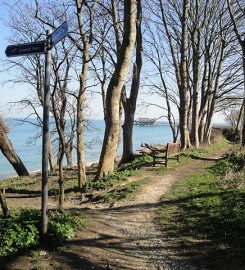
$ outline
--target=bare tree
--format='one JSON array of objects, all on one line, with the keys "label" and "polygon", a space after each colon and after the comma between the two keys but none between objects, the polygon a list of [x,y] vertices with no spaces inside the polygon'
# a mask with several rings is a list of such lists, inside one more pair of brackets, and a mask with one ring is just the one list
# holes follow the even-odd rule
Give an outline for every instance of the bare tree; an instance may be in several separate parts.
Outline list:
[{"label": "bare tree", "polygon": [[0,149],[4,155],[8,160],[11,164],[19,176],[27,176],[30,174],[29,173],[22,161],[15,151],[13,146],[10,140],[7,135],[8,129],[3,120],[1,116],[0,117]]},{"label": "bare tree", "polygon": [[[84,112],[86,97],[86,91],[88,76],[88,72],[90,57],[90,49],[93,36],[92,32],[93,28],[93,15],[94,3],[90,4],[84,1],[75,0],[77,21],[78,21],[79,32],[82,42],[83,46],[81,50],[81,46],[80,48],[82,55],[82,70],[79,76],[79,80],[80,84],[78,96],[77,101],[77,150],[78,172],[78,187],[81,188],[84,184],[86,180],[85,163],[85,152],[83,127],[84,117]],[[84,9],[87,9],[88,13],[89,26],[88,31],[88,35],[85,28],[84,17]]]},{"label": "bare tree", "polygon": [[245,35],[244,26],[243,24],[242,27],[238,27],[241,25],[241,20],[244,24],[245,22],[245,6],[244,1],[237,0],[231,1],[232,0],[227,0],[227,3],[230,16],[232,24],[233,24],[233,29],[239,44],[241,46],[243,63],[243,67],[244,85],[244,90],[243,111],[243,119],[242,130],[241,143],[241,147],[244,151],[245,149]]},{"label": "bare tree", "polygon": [[136,32],[136,57],[133,68],[133,74],[129,98],[127,96],[126,87],[123,88],[122,95],[122,101],[124,110],[124,114],[123,135],[123,152],[120,164],[126,163],[131,161],[134,159],[133,148],[133,130],[136,105],[140,84],[140,79],[142,64],[143,51],[142,40],[142,28],[141,30],[142,13],[141,0],[137,0],[137,9]]},{"label": "bare tree", "polygon": [[179,112],[180,110],[179,119],[180,133],[181,141],[181,145],[182,149],[186,149],[190,146],[190,142],[188,124],[188,102],[189,104],[188,95],[188,68],[187,64],[188,50],[188,31],[187,22],[189,6],[189,0],[184,0],[183,3],[183,9],[181,23],[182,28],[181,39],[181,49],[180,54],[181,52],[180,69],[180,80],[181,84],[179,86],[180,105]]},{"label": "bare tree", "polygon": [[102,150],[100,158],[99,165],[96,177],[97,178],[101,177],[108,174],[113,171],[114,167],[114,160],[116,152],[118,141],[120,126],[120,121],[119,112],[122,89],[126,79],[128,72],[136,36],[136,0],[125,0],[124,3],[124,31],[122,44],[119,55],[117,64],[113,75],[108,86],[106,98],[106,125],[104,138]]},{"label": "bare tree", "polygon": [[[147,77],[148,85],[151,92],[164,97],[166,105],[158,105],[167,112],[167,118],[174,133],[173,124],[176,121],[171,121],[174,105],[179,111],[179,124],[181,132],[181,142],[185,137],[188,141],[181,143],[187,147],[191,144],[196,147],[203,143],[210,143],[210,139],[213,116],[218,109],[219,100],[223,100],[226,96],[231,94],[235,91],[240,91],[241,81],[241,72],[239,68],[239,63],[236,52],[234,48],[234,39],[231,34],[229,21],[227,23],[227,15],[223,0],[214,2],[208,1],[192,0],[185,2],[180,2],[175,0],[167,1],[160,0],[149,3],[146,9],[149,11],[147,29],[146,31],[148,35],[146,39],[147,44],[146,57],[150,61],[154,68]],[[188,15],[185,14],[187,8]]]},{"label": "bare tree", "polygon": [[[178,109],[179,111],[179,123],[181,146],[184,149],[190,147],[189,128],[189,94],[188,61],[188,25],[187,25],[189,5],[189,0],[183,1],[181,3],[177,1],[170,1],[166,3],[162,0],[158,1],[154,1],[154,5],[149,4],[149,8],[156,18],[156,22],[158,23],[160,27],[164,29],[164,36],[166,39],[169,52],[166,56],[168,62],[171,62],[173,69],[173,73],[175,78],[175,82],[177,86],[177,90],[176,92],[179,99]],[[165,88],[165,94],[166,92],[166,86]]]},{"label": "bare tree", "polygon": [[171,69],[167,61],[167,57],[168,53],[164,45],[165,41],[163,38],[164,34],[162,30],[163,29],[159,29],[159,24],[151,22],[146,24],[147,34],[145,42],[146,44],[146,48],[144,52],[145,57],[153,67],[147,73],[145,86],[149,89],[148,95],[157,95],[161,99],[163,104],[153,104],[146,101],[143,105],[147,107],[154,106],[160,108],[163,112],[162,117],[166,117],[172,132],[173,142],[176,142],[178,137],[178,126],[174,114],[174,110],[179,110],[179,103],[177,100],[178,95],[173,87],[174,81],[172,78]]}]

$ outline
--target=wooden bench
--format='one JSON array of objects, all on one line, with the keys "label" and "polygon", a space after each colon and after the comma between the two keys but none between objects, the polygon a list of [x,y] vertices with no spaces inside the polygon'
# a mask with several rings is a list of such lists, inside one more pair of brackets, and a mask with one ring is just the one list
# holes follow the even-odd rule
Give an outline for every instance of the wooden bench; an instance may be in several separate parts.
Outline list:
[{"label": "wooden bench", "polygon": [[178,162],[179,162],[180,156],[180,144],[179,142],[177,143],[167,143],[167,145],[158,145],[156,146],[152,145],[144,144],[145,149],[149,150],[147,152],[146,150],[142,151],[142,153],[146,153],[153,157],[153,164],[154,168],[157,163],[164,164],[165,164],[166,168],[168,165],[168,159],[172,157],[176,157]]}]

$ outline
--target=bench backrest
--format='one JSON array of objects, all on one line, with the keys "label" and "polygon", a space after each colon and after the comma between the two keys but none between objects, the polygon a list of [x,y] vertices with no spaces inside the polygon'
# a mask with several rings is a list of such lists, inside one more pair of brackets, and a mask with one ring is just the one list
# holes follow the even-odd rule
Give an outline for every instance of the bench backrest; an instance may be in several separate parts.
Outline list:
[{"label": "bench backrest", "polygon": [[167,146],[167,155],[169,156],[177,154],[181,153],[180,152],[180,144],[179,142],[177,143],[168,143]]}]

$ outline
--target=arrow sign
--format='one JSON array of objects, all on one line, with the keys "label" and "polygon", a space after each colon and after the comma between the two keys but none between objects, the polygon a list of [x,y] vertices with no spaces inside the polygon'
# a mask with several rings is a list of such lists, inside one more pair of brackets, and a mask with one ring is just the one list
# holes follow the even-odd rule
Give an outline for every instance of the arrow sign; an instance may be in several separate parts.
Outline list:
[{"label": "arrow sign", "polygon": [[68,31],[68,24],[69,23],[65,22],[57,28],[54,32],[50,34],[49,39],[50,37],[52,46],[56,45],[56,44],[60,41],[67,35]]},{"label": "arrow sign", "polygon": [[27,43],[12,45],[7,46],[5,53],[7,57],[14,57],[27,55],[36,54],[41,54],[46,52],[46,41],[41,41],[39,42]]}]

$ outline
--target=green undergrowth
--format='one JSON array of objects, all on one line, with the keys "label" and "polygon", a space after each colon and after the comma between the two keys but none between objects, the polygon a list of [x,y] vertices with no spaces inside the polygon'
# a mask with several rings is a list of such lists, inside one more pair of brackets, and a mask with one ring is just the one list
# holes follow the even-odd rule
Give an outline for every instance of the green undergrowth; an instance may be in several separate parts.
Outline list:
[{"label": "green undergrowth", "polygon": [[95,181],[92,179],[88,180],[85,184],[82,191],[86,192],[92,190],[103,190],[108,189],[113,187],[114,185],[127,180],[128,177],[138,174],[143,165],[151,161],[152,159],[151,157],[147,156],[140,156],[130,163],[128,163],[116,168],[113,173],[101,178],[100,179]]},{"label": "green undergrowth", "polygon": [[[25,252],[31,249],[35,249],[39,247],[40,243],[40,237],[39,233],[41,228],[40,227],[41,213],[37,210],[23,210],[12,214],[11,218],[5,219],[0,219],[0,256],[6,256],[15,254]],[[48,226],[48,233],[47,237],[49,245],[55,245],[62,244],[65,240],[74,236],[76,231],[81,227],[85,226],[86,222],[86,218],[84,216],[72,214],[54,212],[49,215]]]},{"label": "green undergrowth", "polygon": [[182,152],[182,156],[189,158],[196,157],[202,157],[206,156],[211,155],[220,151],[224,149],[227,149],[229,145],[229,143],[226,139],[222,138],[223,139],[220,139],[214,143],[207,146],[203,146],[198,148],[194,148],[188,149],[183,153]]},{"label": "green undergrowth", "polygon": [[162,207],[158,214],[158,223],[165,234],[172,236],[181,243],[180,249],[180,253],[186,256],[190,255],[191,262],[200,264],[209,269],[242,269],[245,264],[244,258],[245,250],[245,189],[244,158],[244,154],[231,153],[227,155],[225,160],[221,160],[209,168],[198,172],[191,172],[174,186],[172,190],[166,195],[162,201]]},{"label": "green undergrowth", "polygon": [[132,195],[134,194],[134,195],[140,191],[141,186],[146,184],[150,182],[152,180],[148,178],[143,178],[145,179],[140,180],[127,184],[106,192],[99,194],[101,195],[96,196],[94,200],[98,202],[110,202],[110,203],[124,199],[128,198]]}]

